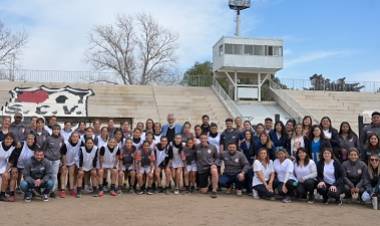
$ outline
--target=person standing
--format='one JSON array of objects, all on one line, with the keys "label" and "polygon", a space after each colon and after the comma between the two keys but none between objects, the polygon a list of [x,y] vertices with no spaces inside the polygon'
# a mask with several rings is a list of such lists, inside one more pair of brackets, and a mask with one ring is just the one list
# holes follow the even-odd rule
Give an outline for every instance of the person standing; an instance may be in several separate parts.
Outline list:
[{"label": "person standing", "polygon": [[23,116],[21,112],[16,112],[14,116],[14,122],[11,123],[10,127],[10,131],[14,134],[15,138],[15,142],[18,143],[22,142],[25,140],[24,133],[26,128],[23,122]]},{"label": "person standing", "polygon": [[174,114],[170,113],[167,117],[167,124],[164,124],[162,127],[161,131],[161,135],[167,137],[169,143],[173,141],[174,141],[175,135],[180,134],[181,134],[182,130],[182,126],[180,124],[176,123],[176,120]]},{"label": "person standing", "polygon": [[50,161],[52,170],[53,178],[52,178],[54,186],[50,195],[53,198],[55,198],[55,191],[57,190],[58,184],[58,174],[61,162],[61,148],[64,143],[63,139],[60,134],[60,130],[61,130],[60,126],[57,124],[50,127],[52,128],[52,132],[51,136],[48,136],[45,141],[42,147],[43,152],[44,150],[44,155],[46,159]]},{"label": "person standing", "polygon": [[216,164],[219,158],[216,147],[213,145],[209,144],[207,134],[202,134],[200,137],[200,141],[201,143],[196,146],[196,155],[197,171],[198,169],[197,176],[197,185],[200,190],[200,192],[204,194],[208,192],[209,182],[209,178],[212,184],[212,189],[211,198],[217,198],[218,181],[219,181],[217,164]]}]

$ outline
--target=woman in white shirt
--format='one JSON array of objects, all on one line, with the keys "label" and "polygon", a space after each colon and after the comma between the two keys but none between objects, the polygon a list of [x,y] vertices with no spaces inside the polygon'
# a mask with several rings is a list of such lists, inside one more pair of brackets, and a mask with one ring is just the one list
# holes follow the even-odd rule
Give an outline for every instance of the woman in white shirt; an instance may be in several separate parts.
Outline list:
[{"label": "woman in white shirt", "polygon": [[275,177],[273,165],[273,161],[269,159],[269,157],[268,152],[266,148],[262,148],[257,152],[257,157],[253,164],[254,178],[253,176],[252,183],[252,188],[257,191],[259,197],[266,199],[271,198],[274,196],[273,183]]},{"label": "woman in white shirt", "polygon": [[274,162],[274,169],[277,177],[276,186],[275,186],[278,191],[280,195],[284,197],[282,201],[285,203],[287,203],[291,202],[291,198],[290,198],[293,194],[298,185],[298,182],[294,175],[294,167],[293,162],[289,159],[288,158],[288,153],[286,149],[280,148],[282,149],[277,150],[276,153],[276,158]]},{"label": "woman in white shirt", "polygon": [[334,160],[334,154],[332,148],[325,148],[322,153],[322,159],[318,162],[317,167],[317,178],[318,182],[317,187],[318,193],[323,196],[323,202],[328,205],[328,199],[333,197],[340,206],[342,202],[340,195],[343,189],[343,169],[339,161]]},{"label": "woman in white shirt", "polygon": [[296,155],[296,159],[294,163],[294,173],[299,183],[297,189],[297,191],[298,197],[303,198],[307,198],[308,202],[310,204],[314,202],[314,190],[316,186],[317,169],[316,166],[315,162],[309,157],[305,149],[301,147],[297,149]]},{"label": "woman in white shirt", "polygon": [[294,133],[291,139],[291,145],[290,149],[291,153],[291,158],[294,160],[296,157],[296,153],[299,148],[305,148],[305,138],[304,136],[302,124],[297,124],[295,127]]}]

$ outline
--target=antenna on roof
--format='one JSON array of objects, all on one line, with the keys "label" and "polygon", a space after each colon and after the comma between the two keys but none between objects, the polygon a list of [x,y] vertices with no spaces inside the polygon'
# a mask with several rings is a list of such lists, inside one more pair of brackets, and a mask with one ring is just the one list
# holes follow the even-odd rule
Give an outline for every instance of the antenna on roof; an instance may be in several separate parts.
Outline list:
[{"label": "antenna on roof", "polygon": [[246,9],[250,8],[251,4],[251,1],[249,0],[229,0],[229,5],[230,9],[235,10],[236,12],[236,28],[235,35],[238,36],[240,35],[240,11]]}]

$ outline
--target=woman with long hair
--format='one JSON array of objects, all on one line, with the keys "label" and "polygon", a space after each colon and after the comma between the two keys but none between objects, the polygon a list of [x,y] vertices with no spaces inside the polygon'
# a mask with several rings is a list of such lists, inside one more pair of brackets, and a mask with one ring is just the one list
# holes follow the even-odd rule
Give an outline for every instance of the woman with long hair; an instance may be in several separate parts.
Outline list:
[{"label": "woman with long hair", "polygon": [[317,170],[315,162],[311,159],[304,148],[301,147],[297,149],[296,155],[296,159],[294,163],[294,172],[297,179],[299,183],[297,189],[297,191],[298,197],[303,198],[307,198],[308,202],[310,204],[314,202],[314,189],[316,188],[316,184]]},{"label": "woman with long hair", "polygon": [[339,141],[340,147],[339,156],[339,160],[342,162],[348,159],[348,152],[351,148],[355,148],[359,150],[360,147],[359,142],[358,136],[356,134],[351,128],[350,124],[345,121],[341,123],[339,133]]}]

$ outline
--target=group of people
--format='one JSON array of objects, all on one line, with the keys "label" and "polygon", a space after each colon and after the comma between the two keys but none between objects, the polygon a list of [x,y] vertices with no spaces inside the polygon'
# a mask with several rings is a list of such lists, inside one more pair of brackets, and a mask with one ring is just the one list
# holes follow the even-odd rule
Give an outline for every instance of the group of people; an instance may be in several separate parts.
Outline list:
[{"label": "group of people", "polygon": [[194,126],[189,122],[177,123],[173,114],[169,114],[165,125],[148,118],[145,123],[139,121],[133,129],[127,120],[118,128],[111,118],[104,127],[100,120],[94,120],[89,127],[85,122],[80,122],[74,127],[70,121],[65,121],[62,128],[57,122],[57,116],[50,116],[47,123],[43,117],[32,117],[30,125],[24,125],[22,113],[16,113],[11,124],[11,117],[3,116],[0,134],[0,147],[1,201],[15,201],[15,194],[17,190],[23,191],[25,202],[30,202],[34,196],[40,196],[45,201],[54,196],[65,198],[67,192],[74,197],[80,198],[84,192],[100,198],[107,192],[112,196],[117,196],[121,193],[134,193],[151,195],[157,193],[175,194],[196,192],[209,193],[213,199],[222,191],[228,193],[236,192],[238,196],[245,194],[264,199],[280,199],[286,203],[298,198],[312,204],[318,197],[323,203],[336,202],[342,204],[342,198],[357,200],[377,206],[377,199],[380,193],[380,141],[380,112],[373,112],[371,123],[362,129],[360,139],[348,122],[342,122],[338,130],[333,128],[330,117],[323,117],[318,124],[314,124],[313,119],[306,115],[300,123],[290,119],[285,123],[266,118],[265,122],[252,125],[250,121],[243,121],[240,117],[225,119],[225,130],[220,131],[217,124],[211,122],[207,114],[201,118],[202,123]]}]

